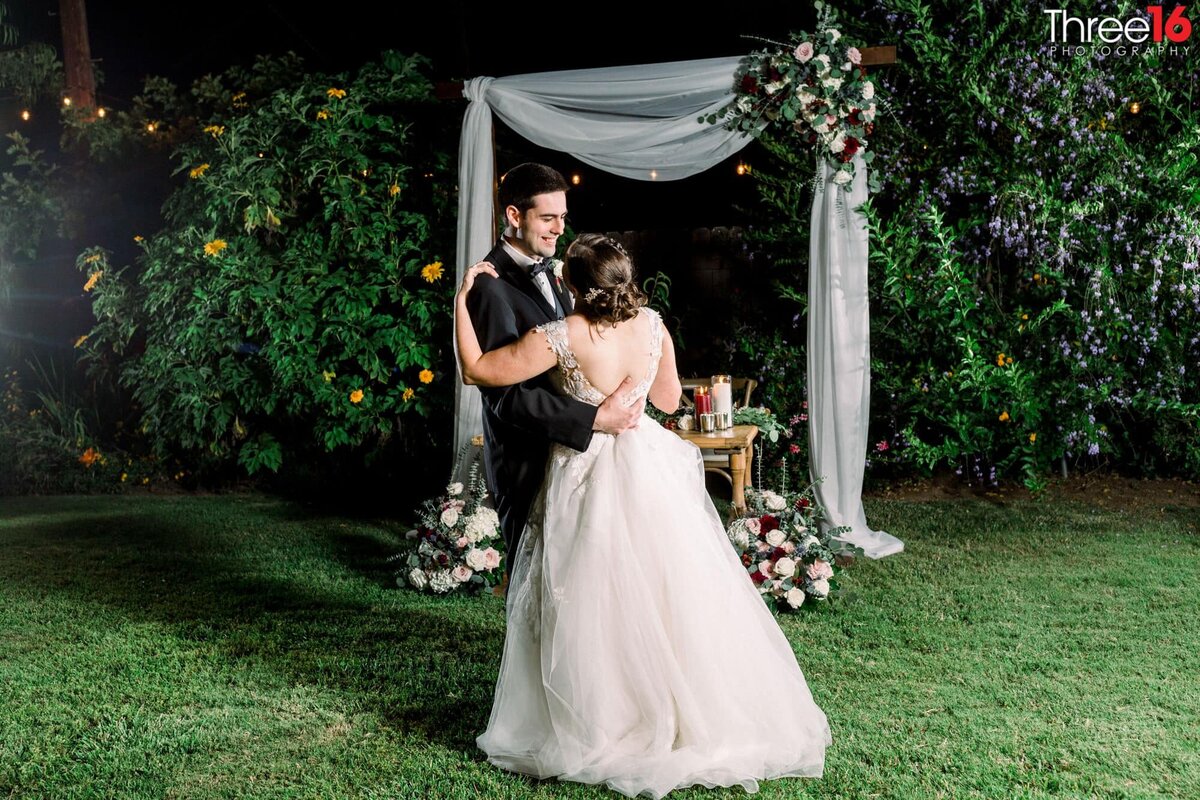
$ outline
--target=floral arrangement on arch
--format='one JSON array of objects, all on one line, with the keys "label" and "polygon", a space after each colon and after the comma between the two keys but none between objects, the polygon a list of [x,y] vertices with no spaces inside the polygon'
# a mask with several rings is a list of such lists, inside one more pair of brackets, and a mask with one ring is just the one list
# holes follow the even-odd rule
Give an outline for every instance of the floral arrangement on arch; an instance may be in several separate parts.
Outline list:
[{"label": "floral arrangement on arch", "polygon": [[[727,126],[756,136],[768,124],[786,124],[808,145],[817,149],[836,170],[832,181],[849,191],[855,172],[854,156],[861,154],[863,164],[871,164],[874,154],[868,151],[868,139],[873,132],[877,110],[874,84],[867,79],[860,49],[845,42],[836,25],[836,11],[819,1],[813,4],[819,14],[816,33],[792,33],[786,43],[765,40],[772,47],[752,52],[743,62],[735,78],[736,99],[721,110],[705,119],[712,124],[724,119]],[[873,192],[880,190],[878,178],[868,172],[869,189]]]},{"label": "floral arrangement on arch", "polygon": [[[416,543],[412,550],[393,556],[390,560],[400,560],[403,566],[397,573],[397,584],[440,595],[458,591],[476,591],[499,584],[502,574],[503,548],[497,511],[483,504],[488,494],[476,462],[471,466],[467,485],[457,482],[450,483],[444,495],[426,501],[418,512],[419,526],[406,534],[406,539]],[[452,474],[459,471],[457,462]]]},{"label": "floral arrangement on arch", "polygon": [[747,512],[729,525],[727,535],[761,594],[772,599],[781,611],[793,611],[805,605],[825,601],[836,594],[843,567],[838,564],[837,555],[855,548],[840,543],[836,554],[832,546],[832,536],[850,529],[846,527],[833,528],[822,534],[820,523],[825,511],[815,502],[813,487],[809,486],[804,492],[793,493],[747,488],[745,492]]}]

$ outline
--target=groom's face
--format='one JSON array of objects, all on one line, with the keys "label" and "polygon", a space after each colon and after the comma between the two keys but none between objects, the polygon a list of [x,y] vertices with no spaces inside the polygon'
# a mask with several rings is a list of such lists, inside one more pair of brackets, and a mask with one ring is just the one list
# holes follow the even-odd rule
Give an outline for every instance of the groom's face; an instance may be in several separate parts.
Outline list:
[{"label": "groom's face", "polygon": [[519,247],[529,255],[540,257],[551,257],[555,255],[558,239],[564,231],[567,212],[566,192],[559,191],[534,196],[534,205],[522,214],[518,212],[515,206],[509,206],[506,210],[507,221],[514,230],[514,238]]}]

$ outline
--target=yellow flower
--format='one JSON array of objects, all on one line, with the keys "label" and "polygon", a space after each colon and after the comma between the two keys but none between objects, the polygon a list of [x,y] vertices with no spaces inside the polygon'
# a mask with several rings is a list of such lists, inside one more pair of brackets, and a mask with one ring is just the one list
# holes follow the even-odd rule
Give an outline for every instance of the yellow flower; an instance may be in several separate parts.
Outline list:
[{"label": "yellow flower", "polygon": [[1042,278],[1042,276],[1038,273],[1034,273],[1033,278],[1034,282],[1040,282]]},{"label": "yellow flower", "polygon": [[434,378],[434,373],[427,369],[423,369],[419,374],[419,380],[423,383],[427,384],[432,382]]},{"label": "yellow flower", "polygon": [[74,347],[77,348],[81,346],[88,338],[88,334],[84,334],[75,340]]},{"label": "yellow flower", "polygon": [[335,373],[331,371],[323,371],[322,375],[326,383],[331,382],[334,377],[336,377]]},{"label": "yellow flower", "polygon": [[1029,442],[1032,443],[1036,442],[1037,434],[1035,431],[1034,433],[1030,433],[1029,438]]},{"label": "yellow flower", "polygon": [[406,388],[402,395],[402,400],[406,402],[411,400],[415,394],[414,390],[411,388]]},{"label": "yellow flower", "polygon": [[400,186],[396,183],[392,183],[389,188],[389,195],[394,197],[400,193]]},{"label": "yellow flower", "polygon": [[204,163],[190,170],[189,174],[190,178],[195,179],[199,178],[209,169],[210,165],[208,163]]},{"label": "yellow flower", "polygon": [[225,130],[224,126],[216,125],[211,125],[204,128],[204,132],[209,134],[216,138],[222,135]]},{"label": "yellow flower", "polygon": [[1027,314],[1022,314],[1021,319],[1024,320],[1028,320],[1029,318],[1028,314],[1026,313]]},{"label": "yellow flower", "polygon": [[218,255],[222,251],[228,247],[227,243],[222,239],[215,239],[205,244],[204,249],[205,255],[212,256]]},{"label": "yellow flower", "polygon": [[999,421],[1004,422],[1009,421],[1010,417],[1009,413],[1007,411],[1003,411],[999,416]]},{"label": "yellow flower", "polygon": [[316,118],[319,120],[323,120],[329,118],[330,115],[327,109],[321,109],[317,111]]},{"label": "yellow flower", "polygon": [[132,238],[134,238],[135,243],[140,243],[144,241],[144,237],[140,235],[136,235]]},{"label": "yellow flower", "polygon": [[432,283],[438,279],[443,275],[442,262],[436,261],[424,266],[421,272],[423,278],[428,282]]},{"label": "yellow flower", "polygon": [[1004,353],[1000,352],[997,356],[996,362],[998,366],[1004,366],[1006,357]]},{"label": "yellow flower", "polygon": [[144,485],[148,484],[150,481],[149,477],[143,477],[141,482],[143,486]]},{"label": "yellow flower", "polygon": [[122,472],[120,475],[120,479],[121,483],[126,481],[128,476],[126,472]]},{"label": "yellow flower", "polygon": [[268,226],[275,227],[279,227],[281,224],[281,220],[274,214],[272,210],[268,208],[266,214]]},{"label": "yellow flower", "polygon": [[92,290],[103,274],[103,271],[96,271],[90,275],[87,281],[83,287],[83,291],[87,292]]},{"label": "yellow flower", "polygon": [[247,105],[244,101],[246,94],[244,91],[239,91],[232,96],[232,104],[238,108],[243,108]]},{"label": "yellow flower", "polygon": [[327,90],[327,97],[341,99],[346,96],[346,92],[344,89],[336,88],[331,88]]},{"label": "yellow flower", "polygon": [[1005,365],[1010,365],[1014,362],[1011,356],[1007,356],[1005,359]]},{"label": "yellow flower", "polygon": [[360,389],[355,389],[350,393],[349,398],[351,403],[357,404],[361,402],[364,396],[364,392]]},{"label": "yellow flower", "polygon": [[100,453],[90,446],[81,454],[78,460],[85,466],[90,468],[94,464],[101,459]]},{"label": "yellow flower", "polygon": [[92,253],[85,257],[83,260],[85,264],[95,263],[101,260],[101,255],[98,253]]}]

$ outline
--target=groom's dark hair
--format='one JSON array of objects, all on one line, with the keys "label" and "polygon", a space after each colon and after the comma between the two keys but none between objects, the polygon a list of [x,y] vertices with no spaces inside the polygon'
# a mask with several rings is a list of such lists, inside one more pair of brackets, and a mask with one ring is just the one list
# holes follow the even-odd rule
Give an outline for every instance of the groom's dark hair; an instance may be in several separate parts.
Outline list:
[{"label": "groom's dark hair", "polygon": [[568,182],[560,172],[543,164],[528,162],[514,167],[502,177],[498,195],[499,209],[502,215],[509,206],[515,206],[521,214],[534,206],[534,196],[561,191],[566,192],[569,188]]}]

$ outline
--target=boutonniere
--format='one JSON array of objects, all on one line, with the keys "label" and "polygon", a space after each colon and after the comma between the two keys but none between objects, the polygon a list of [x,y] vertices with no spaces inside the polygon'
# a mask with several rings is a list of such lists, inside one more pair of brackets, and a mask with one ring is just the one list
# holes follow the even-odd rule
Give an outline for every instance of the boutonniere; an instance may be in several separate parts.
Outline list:
[{"label": "boutonniere", "polygon": [[557,288],[561,288],[562,275],[564,262],[559,259],[552,259],[551,262],[552,270]]}]

